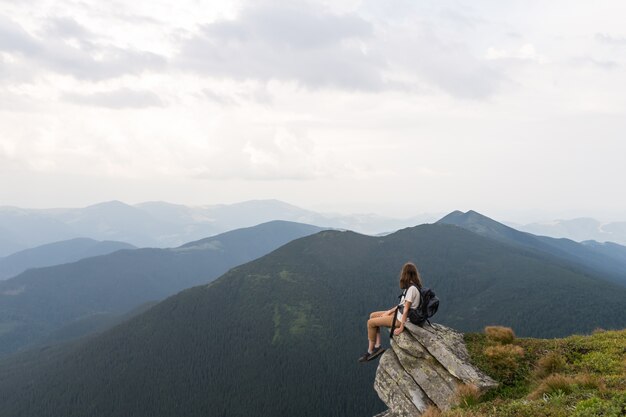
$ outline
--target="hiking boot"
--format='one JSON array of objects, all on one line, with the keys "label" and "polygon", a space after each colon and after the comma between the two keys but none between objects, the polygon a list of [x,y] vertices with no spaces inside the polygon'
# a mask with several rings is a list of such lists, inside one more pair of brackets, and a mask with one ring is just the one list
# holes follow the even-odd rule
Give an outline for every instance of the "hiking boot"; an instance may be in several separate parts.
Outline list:
[{"label": "hiking boot", "polygon": [[376,348],[374,348],[374,349],[371,353],[367,352],[362,355],[358,360],[360,362],[366,362],[371,360],[377,357],[384,352],[385,349],[380,346]]},{"label": "hiking boot", "polygon": [[369,361],[374,359],[383,353],[386,350],[380,346],[376,348],[375,347],[371,354],[369,354],[369,358],[367,360]]}]

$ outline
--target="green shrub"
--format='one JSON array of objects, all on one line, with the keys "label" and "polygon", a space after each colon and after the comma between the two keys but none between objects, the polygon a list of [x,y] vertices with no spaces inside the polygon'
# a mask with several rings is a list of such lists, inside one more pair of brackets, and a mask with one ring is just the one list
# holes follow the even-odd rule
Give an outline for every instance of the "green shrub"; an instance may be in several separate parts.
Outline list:
[{"label": "green shrub", "polygon": [[559,389],[556,390],[548,394],[544,394],[542,398],[544,402],[548,402],[555,406],[562,407],[564,406],[567,400],[567,396],[565,392]]},{"label": "green shrub", "polygon": [[508,403],[499,408],[494,416],[501,417],[535,417],[539,416],[560,417],[570,417],[571,413],[564,407],[554,407],[543,401],[516,400]]},{"label": "green shrub", "polygon": [[603,374],[613,374],[619,372],[620,368],[621,368],[620,363],[614,356],[608,353],[599,351],[593,351],[583,355],[578,363],[579,366],[588,371]]},{"label": "green shrub", "polygon": [[581,401],[577,404],[574,413],[574,417],[619,417],[623,415],[619,406],[609,401],[603,400],[597,397],[594,397],[589,399]]}]

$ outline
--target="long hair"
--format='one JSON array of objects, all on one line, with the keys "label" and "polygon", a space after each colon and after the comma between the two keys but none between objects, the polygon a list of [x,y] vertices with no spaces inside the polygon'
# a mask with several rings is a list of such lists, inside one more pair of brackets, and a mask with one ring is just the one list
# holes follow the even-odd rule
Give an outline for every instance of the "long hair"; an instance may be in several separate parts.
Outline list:
[{"label": "long hair", "polygon": [[415,264],[411,262],[407,262],[402,268],[400,275],[400,285],[401,289],[408,289],[411,285],[415,285],[419,288],[422,288],[422,282],[421,277]]}]

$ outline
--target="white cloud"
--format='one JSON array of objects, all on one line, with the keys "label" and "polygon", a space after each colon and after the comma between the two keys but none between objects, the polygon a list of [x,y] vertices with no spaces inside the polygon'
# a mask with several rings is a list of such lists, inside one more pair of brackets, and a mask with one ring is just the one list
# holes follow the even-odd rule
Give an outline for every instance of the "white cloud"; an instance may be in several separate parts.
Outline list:
[{"label": "white cloud", "polygon": [[606,60],[593,58],[588,56],[583,56],[579,57],[575,57],[571,58],[571,63],[576,66],[589,67],[599,68],[603,70],[614,70],[619,68],[623,65],[614,60],[610,59]]},{"label": "white cloud", "polygon": [[[623,196],[598,190],[620,188],[625,173],[621,159],[626,102],[623,92],[626,58],[621,3],[610,1],[614,14],[584,2],[459,2],[452,0],[433,2],[396,1],[393,5],[376,1],[312,1],[284,4],[271,0],[199,3],[195,0],[136,2],[0,2],[0,130],[1,200],[17,204],[25,198],[66,205],[81,198],[157,199],[201,203],[250,198],[280,198],[304,205],[315,203],[363,209],[367,201],[424,211],[439,211],[475,205],[534,207],[579,205],[583,194],[588,205],[626,207]],[[102,180],[101,190],[83,188],[93,177]],[[67,203],[55,200],[54,183]],[[576,154],[576,164],[567,158]]]},{"label": "white cloud", "polygon": [[516,50],[511,51],[511,50],[498,49],[493,47],[488,48],[485,57],[490,60],[507,59],[527,60],[532,61],[539,61],[537,62],[546,61],[536,51],[534,45],[528,43],[523,45]]},{"label": "white cloud", "polygon": [[595,38],[599,42],[613,46],[621,47],[626,46],[626,36],[617,36],[609,34],[603,33],[596,33]]},{"label": "white cloud", "polygon": [[348,164],[337,159],[334,154],[321,148],[301,129],[269,128],[254,132],[253,138],[236,140],[230,140],[227,146],[223,147],[211,158],[193,169],[194,178],[207,179],[243,179],[251,181],[282,181],[286,180],[309,181],[321,178],[333,178],[344,175],[349,175],[353,170]]},{"label": "white cloud", "polygon": [[14,21],[0,15],[0,50],[9,56],[13,62],[34,66],[41,71],[47,70],[63,75],[70,75],[79,79],[96,80],[119,77],[126,74],[140,74],[146,70],[162,68],[166,60],[161,56],[151,52],[119,47],[113,44],[96,41],[89,32],[72,20],[54,19],[46,24],[52,24],[53,28],[51,32],[44,33],[44,37],[40,38],[27,32],[23,27]]},{"label": "white cloud", "polygon": [[230,20],[219,20],[202,26],[197,34],[182,40],[180,56],[175,60],[177,66],[184,70],[194,70],[206,75],[223,78],[296,81],[307,87],[331,87],[351,89],[378,90],[384,86],[383,74],[384,62],[378,57],[365,53],[360,42],[373,36],[372,24],[354,14],[336,15],[323,8],[310,6],[304,8],[300,5],[284,5],[280,6],[264,4],[243,10],[237,18]]},{"label": "white cloud", "polygon": [[153,107],[160,107],[164,105],[160,98],[152,92],[148,91],[140,91],[123,88],[112,91],[96,92],[90,94],[68,93],[62,95],[63,100],[73,103],[80,104],[84,104],[114,109],[140,108]]}]

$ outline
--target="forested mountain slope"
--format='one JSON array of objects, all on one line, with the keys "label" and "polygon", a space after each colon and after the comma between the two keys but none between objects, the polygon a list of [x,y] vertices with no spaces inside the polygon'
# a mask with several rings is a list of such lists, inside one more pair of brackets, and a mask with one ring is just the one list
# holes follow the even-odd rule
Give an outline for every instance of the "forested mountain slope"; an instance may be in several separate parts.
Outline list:
[{"label": "forested mountain slope", "polygon": [[90,322],[90,316],[117,315],[148,301],[159,300],[191,286],[209,282],[233,267],[261,256],[294,239],[314,233],[322,229],[317,227],[298,223],[275,221],[248,228],[236,230],[171,249],[148,248],[132,250],[123,250],[107,255],[88,258],[74,263],[29,270],[13,278],[0,283],[0,356],[17,350],[25,346],[45,340],[46,335],[77,320],[81,320],[83,325]]},{"label": "forested mountain slope", "polygon": [[399,271],[404,261],[416,261],[428,286],[434,287],[442,302],[435,320],[464,331],[476,331],[488,324],[510,325],[521,335],[550,337],[590,331],[597,327],[626,328],[626,289],[568,266],[563,260],[514,247],[451,225],[435,224],[405,229],[384,237],[371,237],[349,232],[327,231],[293,241],[263,257],[232,269],[215,282],[181,291],[142,314],[97,336],[68,346],[26,353],[0,362],[0,415],[23,416],[208,416],[370,416],[383,409],[372,388],[375,366],[361,365],[355,361],[366,345],[366,318],[370,311],[388,308],[397,301]]}]

